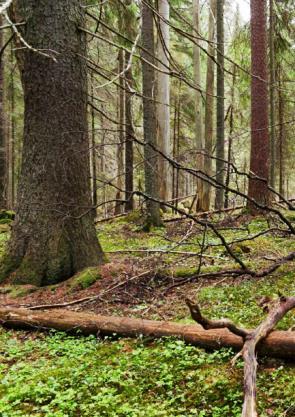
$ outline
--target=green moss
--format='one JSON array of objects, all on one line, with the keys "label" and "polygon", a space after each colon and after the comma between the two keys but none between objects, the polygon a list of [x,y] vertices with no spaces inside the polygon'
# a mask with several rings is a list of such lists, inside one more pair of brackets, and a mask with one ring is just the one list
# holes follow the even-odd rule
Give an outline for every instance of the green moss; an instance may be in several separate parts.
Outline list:
[{"label": "green moss", "polygon": [[16,298],[23,297],[30,294],[34,292],[38,289],[38,287],[30,285],[24,285],[26,286],[19,285],[15,285],[10,287],[9,296],[13,298]]},{"label": "green moss", "polygon": [[78,273],[67,281],[68,284],[71,290],[80,289],[85,289],[89,287],[93,284],[98,280],[101,279],[100,269],[97,267],[89,267],[91,268],[87,268],[82,271]]},{"label": "green moss", "polygon": [[14,220],[15,216],[15,212],[11,210],[0,210],[0,220],[7,219],[11,221]]}]

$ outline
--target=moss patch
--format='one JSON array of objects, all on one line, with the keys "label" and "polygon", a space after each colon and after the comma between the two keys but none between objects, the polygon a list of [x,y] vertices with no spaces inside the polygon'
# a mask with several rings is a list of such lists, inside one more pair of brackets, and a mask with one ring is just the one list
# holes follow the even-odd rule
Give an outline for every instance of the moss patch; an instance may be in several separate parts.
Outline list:
[{"label": "moss patch", "polygon": [[78,289],[86,289],[92,285],[98,280],[102,278],[101,277],[100,268],[96,267],[89,267],[91,268],[87,268],[80,272],[75,275],[66,282],[69,286],[71,291]]}]

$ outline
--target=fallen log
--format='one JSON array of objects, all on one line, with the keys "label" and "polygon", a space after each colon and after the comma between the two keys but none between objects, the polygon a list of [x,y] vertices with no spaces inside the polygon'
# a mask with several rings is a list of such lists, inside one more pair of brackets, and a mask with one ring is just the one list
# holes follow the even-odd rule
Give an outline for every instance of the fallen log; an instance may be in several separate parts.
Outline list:
[{"label": "fallen log", "polygon": [[[76,332],[85,335],[93,334],[99,336],[113,336],[136,337],[140,335],[156,338],[167,337],[175,337],[180,338],[186,342],[196,346],[208,349],[218,349],[222,347],[230,347],[237,351],[241,350],[244,343],[243,338],[230,332],[228,329],[220,329],[204,330],[201,326],[196,324],[190,325],[170,322],[146,320],[141,319],[98,315],[87,313],[76,312],[64,309],[45,311],[33,311],[21,308],[14,308],[0,307],[0,324],[6,327],[17,329],[26,329],[45,330],[54,329],[59,331],[72,332]],[[295,359],[295,333],[288,331],[274,331],[265,338],[258,346],[258,352],[269,356],[286,358],[291,359]]]}]

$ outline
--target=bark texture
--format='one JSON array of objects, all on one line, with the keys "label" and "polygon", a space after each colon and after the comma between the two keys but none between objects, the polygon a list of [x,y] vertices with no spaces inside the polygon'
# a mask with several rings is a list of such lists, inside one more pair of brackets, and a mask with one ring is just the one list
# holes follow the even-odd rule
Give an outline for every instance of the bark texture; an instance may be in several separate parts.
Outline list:
[{"label": "bark texture", "polygon": [[[212,176],[212,161],[211,157],[213,152],[213,105],[214,83],[214,63],[211,57],[214,56],[215,50],[214,46],[215,30],[214,30],[216,10],[216,0],[210,0],[210,6],[208,28],[208,53],[207,64],[206,87],[205,119],[205,130],[204,134],[205,138],[205,148],[204,171],[207,175]],[[204,194],[203,197],[204,204],[203,205],[203,211],[208,211],[210,208],[211,192],[211,188],[209,184],[204,182],[203,189]]]},{"label": "bark texture", "polygon": [[[269,144],[268,121],[268,105],[267,82],[267,43],[266,20],[266,0],[251,0],[251,71],[252,75],[251,86],[251,145],[250,168],[250,173],[264,179],[263,181],[253,178],[249,180],[249,186],[248,195],[257,202],[261,204],[268,203],[269,195],[267,186],[269,174]],[[252,204],[247,204],[252,211],[256,211]]]},{"label": "bark texture", "polygon": [[[133,96],[132,91],[133,81],[132,66],[125,72],[125,83],[126,87],[125,98],[125,126],[126,132],[125,155],[125,189],[126,191],[125,196],[126,202],[125,207],[126,211],[132,211],[134,207],[133,191],[134,191],[133,164],[134,157],[133,146],[133,141],[134,133],[132,111],[132,98]],[[126,62],[128,62],[130,58],[130,52],[125,51]]]},{"label": "bark texture", "polygon": [[276,121],[275,98],[275,92],[276,88],[275,83],[275,47],[274,43],[275,31],[275,21],[274,0],[269,0],[269,61],[270,83],[270,87],[269,91],[270,95],[270,186],[275,189],[275,172],[276,150],[276,138],[275,125]]},{"label": "bark texture", "polygon": [[[64,309],[43,311],[34,311],[26,309],[8,308],[0,307],[0,323],[5,326],[14,328],[45,329],[55,329],[61,331],[82,333],[84,335],[95,334],[112,336],[115,334],[119,336],[130,337],[135,337],[142,335],[156,338],[167,337],[178,337],[186,342],[203,348],[214,349],[219,349],[222,347],[231,347],[235,350],[240,350],[243,346],[243,338],[232,333],[227,329],[222,329],[204,330],[200,325],[185,325],[177,323],[160,321],[145,320],[133,318],[109,316],[104,316],[87,313],[76,312]],[[269,356],[290,358],[294,358],[295,352],[295,338],[293,332],[283,331],[273,331],[258,345],[258,352]]]},{"label": "bark texture", "polygon": [[[143,100],[143,121],[145,146],[144,150],[145,186],[145,191],[148,196],[157,199],[159,195],[158,172],[158,155],[154,148],[156,145],[156,122],[155,89],[156,85],[155,80],[155,70],[153,66],[155,63],[154,27],[153,18],[153,12],[151,8],[153,5],[153,0],[148,0],[142,3],[142,42],[143,50],[142,54]],[[147,199],[147,216],[146,227],[148,230],[150,226],[160,226],[161,222],[160,211],[160,207],[158,203]]]},{"label": "bark texture", "polygon": [[[4,104],[4,63],[3,59],[4,55],[3,56],[3,52],[0,57],[0,209],[4,209],[7,208],[7,171],[6,140],[5,127]],[[0,51],[3,46],[3,29],[0,32]],[[0,27],[2,24],[2,19],[0,16]]]},{"label": "bark texture", "polygon": [[[216,179],[219,183],[224,184],[224,163],[225,155],[224,148],[225,144],[224,135],[224,92],[225,94],[224,87],[224,0],[218,0],[216,6],[217,34],[217,88],[216,129]],[[215,209],[222,209],[224,202],[224,188],[216,188],[216,192]]]},{"label": "bark texture", "polygon": [[[170,84],[169,75],[158,71],[157,76],[157,127],[158,147],[166,156],[171,156],[170,129]],[[169,69],[169,59],[168,59],[170,39],[169,26],[165,21],[169,22],[170,10],[168,0],[158,0],[158,12],[160,16],[158,23],[158,38],[157,51],[158,59],[162,62],[157,62],[158,67],[162,70],[167,72],[167,66]],[[159,158],[159,171],[160,175],[159,194],[160,199],[167,202],[171,196],[171,170],[168,162],[161,156]]]},{"label": "bark texture", "polygon": [[[202,113],[202,95],[201,91],[195,90],[195,140],[197,152],[196,162],[196,166],[199,170],[203,171],[204,167],[204,157],[203,153],[204,149],[203,124]],[[201,88],[201,64],[200,47],[196,44],[194,44],[193,54],[194,66],[194,82],[197,87]],[[200,4],[199,0],[193,0],[193,17],[194,35],[198,36],[200,32]],[[207,207],[204,208],[204,198],[203,181],[199,179],[197,181],[197,192],[196,211],[199,212],[205,211]]]},{"label": "bark texture", "polygon": [[86,53],[86,37],[78,28],[83,25],[84,15],[79,0],[38,0],[17,0],[15,4],[17,17],[27,23],[23,30],[23,35],[27,42],[35,48],[46,50],[51,54],[50,50],[56,51],[56,61],[30,50],[22,51],[23,57],[22,79],[25,105],[23,154],[20,183],[18,187],[16,220],[13,228],[8,250],[1,273],[3,279],[9,274],[13,282],[40,285],[50,284],[66,279],[83,268],[103,262],[103,255],[96,236],[91,205],[89,150],[87,132],[87,77],[85,61],[80,57]]}]

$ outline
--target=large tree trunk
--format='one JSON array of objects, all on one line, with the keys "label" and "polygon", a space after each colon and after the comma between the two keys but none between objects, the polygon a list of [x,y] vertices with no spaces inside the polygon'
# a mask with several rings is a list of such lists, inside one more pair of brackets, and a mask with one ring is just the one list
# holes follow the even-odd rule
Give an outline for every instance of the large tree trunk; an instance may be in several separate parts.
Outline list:
[{"label": "large tree trunk", "polygon": [[[216,179],[220,184],[224,185],[224,160],[225,156],[224,147],[224,75],[224,0],[218,0],[216,8],[217,24],[217,96],[216,123]],[[224,202],[224,188],[222,187],[216,189],[215,209],[222,209]]]},{"label": "large tree trunk", "polygon": [[[222,329],[204,330],[200,325],[186,325],[178,323],[147,320],[123,317],[105,316],[77,312],[66,310],[35,311],[24,309],[2,307],[0,310],[0,324],[13,328],[54,329],[61,331],[74,332],[81,333],[85,335],[89,334],[131,337],[136,337],[141,335],[158,338],[165,337],[178,337],[188,343],[205,348],[212,349],[219,349],[222,347],[231,347],[235,350],[240,350],[243,346],[244,342],[242,338],[232,333],[227,329]],[[295,352],[295,343],[294,332],[289,331],[273,331],[258,345],[258,352],[271,356],[289,358],[294,358]]]},{"label": "large tree trunk", "polygon": [[[265,204],[268,202],[269,196],[267,184],[269,175],[269,145],[268,122],[268,105],[267,82],[267,51],[266,16],[266,0],[251,0],[251,52],[252,56],[251,71],[252,75],[251,86],[251,146],[250,173],[265,180],[263,181],[253,178],[249,179],[249,186],[248,195],[258,203]],[[257,211],[250,202],[248,206],[253,212]]]},{"label": "large tree trunk", "polygon": [[78,28],[84,24],[84,15],[79,0],[40,0],[36,3],[32,0],[18,0],[15,4],[18,17],[27,24],[23,28],[23,36],[30,45],[41,50],[54,51],[58,53],[47,52],[56,57],[56,62],[52,59],[28,49],[24,51],[22,78],[25,104],[23,156],[20,182],[18,188],[16,220],[14,224],[7,254],[2,269],[2,278],[10,274],[11,281],[39,285],[51,284],[66,279],[83,268],[101,263],[103,259],[102,251],[98,243],[94,226],[90,187],[89,151],[87,133],[87,77],[85,60],[80,57],[86,54],[86,37]]},{"label": "large tree trunk", "polygon": [[[156,125],[155,102],[155,70],[153,66],[155,63],[154,31],[153,14],[151,7],[153,7],[153,0],[148,0],[142,4],[142,44],[143,48],[142,57],[143,97],[143,117],[144,137],[145,145],[144,149],[145,181],[145,191],[148,196],[157,199],[159,195],[158,184],[158,169],[157,167],[158,155],[155,150],[156,142]],[[150,226],[160,226],[161,222],[160,211],[160,207],[158,203],[147,199],[147,214],[146,227],[148,230]]]},{"label": "large tree trunk", "polygon": [[[211,57],[213,57],[215,50],[213,42],[214,42],[214,37],[215,30],[214,30],[216,10],[216,0],[210,0],[210,4],[208,28],[208,48],[206,84],[206,92],[205,115],[205,149],[204,168],[204,172],[211,177],[212,173],[212,159],[211,159],[213,151],[213,105],[214,83],[214,63]],[[208,183],[204,183],[203,187],[204,195],[203,197],[204,201],[203,210],[207,212],[210,208],[211,192],[211,188]]]},{"label": "large tree trunk", "polygon": [[[169,75],[158,71],[157,78],[157,104],[156,108],[157,112],[157,118],[158,148],[166,155],[171,157],[170,131],[170,84]],[[157,54],[160,61],[157,65],[161,70],[166,71],[169,66],[169,62],[168,55],[170,39],[169,26],[165,21],[169,21],[169,5],[168,0],[159,0],[158,5],[158,13],[164,20],[159,17],[158,26],[158,33]],[[159,171],[160,175],[159,194],[161,200],[168,201],[171,195],[171,172],[169,164],[161,155],[159,158]]]}]

